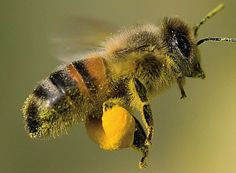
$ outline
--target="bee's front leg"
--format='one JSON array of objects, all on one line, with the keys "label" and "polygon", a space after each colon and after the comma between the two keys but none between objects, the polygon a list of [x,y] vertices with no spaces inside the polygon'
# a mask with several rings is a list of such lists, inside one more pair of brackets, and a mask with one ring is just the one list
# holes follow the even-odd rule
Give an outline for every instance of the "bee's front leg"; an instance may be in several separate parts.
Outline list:
[{"label": "bee's front leg", "polygon": [[181,93],[181,99],[188,97],[187,96],[185,92],[183,87],[184,83],[184,78],[182,77],[178,77],[177,79],[177,83]]},{"label": "bee's front leg", "polygon": [[138,99],[141,106],[138,108],[140,111],[142,115],[142,118],[147,129],[147,135],[145,143],[145,145],[150,145],[153,136],[154,130],[154,124],[153,119],[152,112],[147,96],[147,91],[144,85],[136,78],[133,80],[135,91],[132,91],[137,93]]}]

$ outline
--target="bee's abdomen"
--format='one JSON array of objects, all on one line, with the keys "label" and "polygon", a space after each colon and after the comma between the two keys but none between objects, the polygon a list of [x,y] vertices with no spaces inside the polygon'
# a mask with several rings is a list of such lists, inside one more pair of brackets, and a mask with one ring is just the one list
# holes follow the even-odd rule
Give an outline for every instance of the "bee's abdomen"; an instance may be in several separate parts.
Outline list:
[{"label": "bee's abdomen", "polygon": [[31,137],[37,137],[50,135],[55,136],[66,130],[66,126],[67,127],[82,120],[92,105],[88,103],[88,99],[92,102],[101,90],[103,90],[106,83],[105,76],[105,67],[101,58],[93,58],[79,61],[76,61],[70,64],[65,67],[50,74],[48,78],[40,83],[34,90],[32,94],[28,97],[23,107],[23,112],[25,120],[27,130]]},{"label": "bee's abdomen", "polygon": [[[92,58],[81,60],[83,61],[75,61],[70,65],[68,67],[69,70],[71,75],[72,75],[77,82],[77,83],[82,84],[83,82],[83,85],[79,86],[81,89],[82,90],[89,95],[95,95],[99,93],[104,90],[104,89],[107,85],[107,80],[106,75],[107,72],[105,66],[105,61],[103,58],[99,57],[92,57]],[[71,71],[71,69],[74,69],[74,72]]]},{"label": "bee's abdomen", "polygon": [[79,117],[78,111],[83,99],[83,95],[79,90],[76,83],[65,68],[60,70],[53,72],[48,78],[44,80],[36,87],[31,95],[27,99],[23,107],[23,111],[25,119],[26,128],[31,137],[37,137],[51,135],[55,136],[66,129],[66,127],[78,121]]}]

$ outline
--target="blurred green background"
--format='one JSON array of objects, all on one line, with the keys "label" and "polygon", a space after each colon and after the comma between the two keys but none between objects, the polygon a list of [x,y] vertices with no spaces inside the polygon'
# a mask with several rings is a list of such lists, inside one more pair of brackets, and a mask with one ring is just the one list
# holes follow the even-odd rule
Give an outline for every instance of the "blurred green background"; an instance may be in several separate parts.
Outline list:
[{"label": "blurred green background", "polygon": [[[212,9],[221,2],[225,3],[226,9],[210,20],[200,29],[199,38],[210,36],[227,36],[236,37],[236,19],[236,0],[200,0],[196,1],[182,0],[177,1],[159,0],[126,0],[112,1],[106,0],[92,1],[70,0],[66,1],[60,0],[42,0],[38,1],[28,0],[13,0],[9,1],[1,0],[0,5],[0,68],[1,89],[0,106],[0,134],[1,138],[0,147],[0,173],[43,173],[49,173],[53,172],[62,173],[121,173],[127,173],[140,172],[138,168],[139,154],[130,149],[126,149],[114,152],[101,151],[87,136],[83,125],[71,129],[70,134],[49,140],[33,140],[29,138],[24,129],[22,115],[20,109],[26,97],[32,90],[36,83],[49,74],[60,62],[52,56],[53,47],[48,37],[48,33],[56,32],[58,24],[63,18],[75,15],[95,18],[110,22],[120,26],[124,26],[142,22],[158,22],[165,16],[171,16],[178,15],[182,17],[191,25],[197,23]],[[224,43],[208,43],[200,46],[202,58],[202,65],[207,75],[206,80],[194,79],[187,79],[186,91],[188,96],[184,101],[179,99],[180,94],[176,86],[164,93],[152,103],[156,123],[154,140],[149,159],[150,166],[141,172],[175,173],[236,173],[236,56],[236,44]]]}]

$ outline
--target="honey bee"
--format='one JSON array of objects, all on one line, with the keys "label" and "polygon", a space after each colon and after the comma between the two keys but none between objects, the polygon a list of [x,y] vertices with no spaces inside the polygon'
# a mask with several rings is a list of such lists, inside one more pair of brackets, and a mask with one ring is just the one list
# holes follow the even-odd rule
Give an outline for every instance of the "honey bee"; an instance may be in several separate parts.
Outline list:
[{"label": "honey bee", "polygon": [[[156,96],[176,82],[177,83],[181,94],[181,98],[185,98],[184,83],[186,77],[199,78],[205,79],[205,74],[201,67],[199,52],[198,46],[207,41],[223,41],[236,42],[236,38],[227,38],[211,37],[202,39],[197,42],[197,35],[199,27],[223,8],[223,4],[220,4],[205,17],[199,24],[192,28],[187,25],[181,18],[164,18],[160,27],[152,24],[137,25],[123,30],[107,40],[102,48],[87,54],[84,58],[72,62],[58,69],[50,74],[48,78],[40,82],[26,100],[23,106],[23,112],[26,130],[32,138],[51,136],[56,137],[62,133],[66,133],[67,128],[74,124],[84,122],[89,136],[93,140],[104,150],[114,150],[131,147],[141,152],[142,156],[139,166],[143,168],[147,166],[146,160],[154,132],[154,124],[152,112],[150,105],[151,99]],[[141,115],[143,126],[134,115],[134,110],[138,110]]]}]

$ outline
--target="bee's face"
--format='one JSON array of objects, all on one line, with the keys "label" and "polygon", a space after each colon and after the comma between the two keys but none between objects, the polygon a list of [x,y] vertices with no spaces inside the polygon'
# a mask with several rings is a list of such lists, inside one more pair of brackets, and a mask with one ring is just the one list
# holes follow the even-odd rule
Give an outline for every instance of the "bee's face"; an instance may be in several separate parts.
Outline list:
[{"label": "bee's face", "polygon": [[168,19],[165,19],[163,29],[163,39],[168,51],[168,53],[174,60],[178,65],[179,66],[179,70],[184,76],[189,77],[205,78],[205,75],[200,65],[200,60],[195,37],[193,33],[193,30],[186,25],[183,21],[177,18],[172,18]]}]

